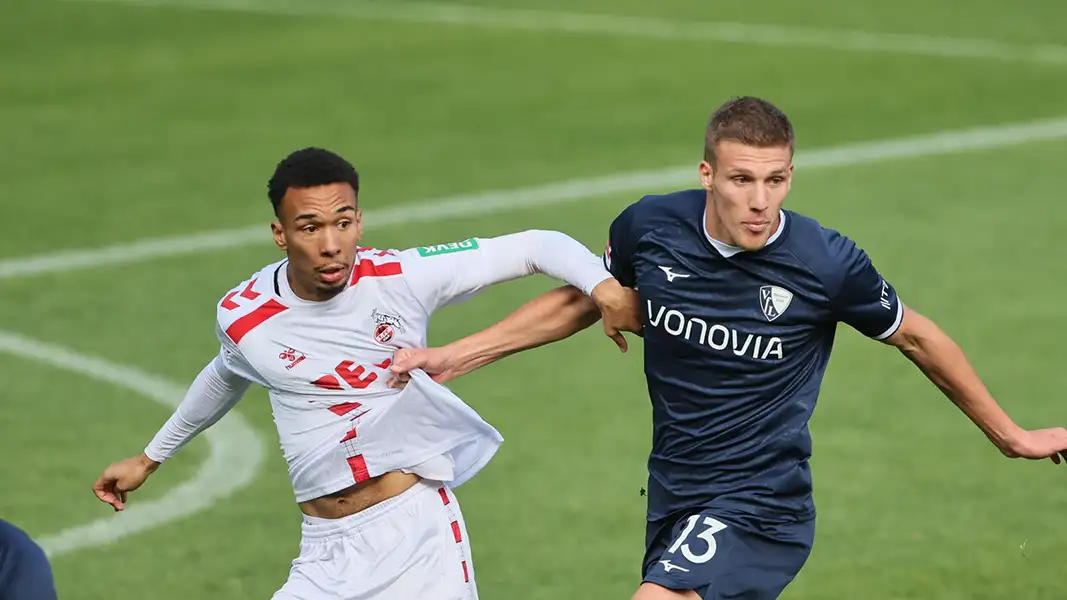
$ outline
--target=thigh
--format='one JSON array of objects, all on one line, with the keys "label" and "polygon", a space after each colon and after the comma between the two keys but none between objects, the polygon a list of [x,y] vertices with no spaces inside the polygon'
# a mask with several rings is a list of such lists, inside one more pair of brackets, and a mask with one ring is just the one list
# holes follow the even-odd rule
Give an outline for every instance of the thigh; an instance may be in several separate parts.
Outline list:
[{"label": "thigh", "polygon": [[[401,552],[393,567],[385,569],[384,573],[394,572],[392,579],[377,586],[380,591],[373,600],[409,600],[417,598],[448,600],[477,600],[477,592],[469,538],[458,500],[452,491],[444,484],[424,482],[432,487],[395,525],[404,529],[403,535],[394,541],[387,535],[383,541],[372,541],[371,546],[387,546]],[[370,540],[371,535],[364,535],[365,540]]]},{"label": "thigh", "polygon": [[446,486],[424,482],[416,492],[399,504],[354,527],[323,537],[304,536],[300,556],[294,561],[287,582],[274,596],[273,600],[408,600],[414,598],[431,598],[443,600],[477,600],[468,535],[457,500]]},{"label": "thigh", "polygon": [[814,532],[814,522],[780,525],[758,531],[714,510],[707,510],[686,516],[671,527],[669,537],[661,536],[652,547],[664,549],[645,563],[644,581],[672,590],[693,590],[704,600],[739,598],[749,600],[772,600],[778,597],[800,570],[810,553]]},{"label": "thigh", "polygon": [[335,600],[338,596],[329,592],[328,585],[323,579],[322,574],[316,574],[314,568],[308,565],[298,566],[294,565],[284,585],[272,596],[270,600]]},{"label": "thigh", "polygon": [[477,600],[478,596],[475,580],[473,555],[471,545],[464,518],[458,500],[451,489],[447,485],[439,484],[437,491],[443,507],[443,519],[439,519],[439,526],[446,526],[445,545],[451,548],[451,552],[442,552],[445,558],[441,577],[453,578],[458,582],[462,576],[462,585],[460,589],[460,597],[464,600]]}]

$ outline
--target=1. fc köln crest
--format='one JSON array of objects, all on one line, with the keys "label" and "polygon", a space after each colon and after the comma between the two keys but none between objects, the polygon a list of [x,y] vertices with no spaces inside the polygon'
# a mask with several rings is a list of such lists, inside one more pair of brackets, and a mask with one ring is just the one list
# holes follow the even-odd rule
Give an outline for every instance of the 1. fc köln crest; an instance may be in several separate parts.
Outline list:
[{"label": "1. fc k\u00f6ln crest", "polygon": [[786,311],[790,304],[794,294],[778,286],[761,286],[760,291],[760,301],[762,312],[769,321],[773,321]]},{"label": "1. fc k\u00f6ln crest", "polygon": [[374,309],[372,312],[371,317],[375,323],[374,337],[377,342],[384,345],[392,341],[396,334],[405,332],[405,328],[402,321],[398,315],[392,314]]}]

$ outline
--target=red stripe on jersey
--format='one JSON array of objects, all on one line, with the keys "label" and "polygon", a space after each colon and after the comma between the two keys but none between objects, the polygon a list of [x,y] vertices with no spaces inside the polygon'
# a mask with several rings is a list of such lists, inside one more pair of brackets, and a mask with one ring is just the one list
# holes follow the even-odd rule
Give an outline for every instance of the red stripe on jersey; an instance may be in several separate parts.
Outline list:
[{"label": "red stripe on jersey", "polygon": [[438,491],[443,501],[444,505],[448,505],[450,502],[446,491],[444,487],[440,487]]},{"label": "red stripe on jersey", "polygon": [[350,286],[354,286],[361,278],[368,277],[377,277],[397,275],[402,273],[401,262],[393,262],[376,264],[368,260],[362,260],[354,267]]},{"label": "red stripe on jersey", "polygon": [[314,385],[321,388],[332,390],[341,390],[342,388],[337,378],[332,375],[326,375],[311,383]]},{"label": "red stripe on jersey", "polygon": [[[357,402],[352,402],[348,403],[344,403],[329,407],[328,410],[339,416],[343,416],[354,410],[360,408],[361,404]],[[341,389],[339,383],[337,385],[337,389]],[[337,382],[335,378],[334,380],[335,384]]]},{"label": "red stripe on jersey", "polygon": [[253,291],[252,288],[258,280],[252,279],[241,292],[235,290],[227,294],[221,302],[221,307],[227,310],[233,310],[239,308],[240,305],[233,301],[233,299],[239,292],[241,297],[250,300],[256,300],[261,294]]},{"label": "red stripe on jersey", "polygon": [[464,579],[465,583],[469,583],[469,576],[467,564],[467,561],[462,561],[462,566],[464,575]]},{"label": "red stripe on jersey", "polygon": [[462,540],[460,527],[458,521],[452,521],[451,525],[454,536],[456,543],[460,543]]},{"label": "red stripe on jersey", "polygon": [[238,304],[231,300],[239,293],[235,290],[225,296],[221,303],[221,307],[227,310],[233,310],[239,308]]},{"label": "red stripe on jersey", "polygon": [[268,319],[284,311],[289,308],[272,299],[271,299],[250,313],[238,319],[226,329],[226,334],[234,343],[238,343],[245,335]]},{"label": "red stripe on jersey", "polygon": [[361,454],[356,456],[350,457],[347,460],[353,475],[356,483],[360,483],[369,479],[369,472],[365,460]]},{"label": "red stripe on jersey", "polygon": [[257,299],[261,295],[258,293],[253,291],[252,289],[255,284],[257,280],[253,278],[248,284],[244,290],[240,293],[241,297],[249,300],[253,300]]},{"label": "red stripe on jersey", "polygon": [[381,257],[388,256],[394,256],[397,254],[392,250],[380,250],[376,248],[372,247],[368,247],[359,246],[357,249],[357,253],[361,253],[373,251],[375,256]]},{"label": "red stripe on jersey", "polygon": [[340,443],[343,443],[348,441],[357,437],[357,433],[355,428],[349,431],[346,435],[341,441]]}]

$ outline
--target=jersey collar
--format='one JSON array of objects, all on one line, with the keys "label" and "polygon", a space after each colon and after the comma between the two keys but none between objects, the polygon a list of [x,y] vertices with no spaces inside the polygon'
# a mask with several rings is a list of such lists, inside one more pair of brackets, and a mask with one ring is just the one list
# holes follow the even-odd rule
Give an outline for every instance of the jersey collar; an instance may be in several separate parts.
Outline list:
[{"label": "jersey collar", "polygon": [[310,302],[298,297],[292,290],[288,280],[288,261],[284,261],[275,272],[275,288],[278,295],[282,301],[293,304],[306,304]]},{"label": "jersey collar", "polygon": [[[718,241],[711,237],[706,228],[706,222],[707,210],[705,206],[700,225],[705,237],[712,247],[723,257],[728,258],[745,251],[744,249]],[[779,209],[779,224],[774,233],[769,238],[765,247],[769,246],[779,239],[785,229],[787,216],[783,209]]]}]

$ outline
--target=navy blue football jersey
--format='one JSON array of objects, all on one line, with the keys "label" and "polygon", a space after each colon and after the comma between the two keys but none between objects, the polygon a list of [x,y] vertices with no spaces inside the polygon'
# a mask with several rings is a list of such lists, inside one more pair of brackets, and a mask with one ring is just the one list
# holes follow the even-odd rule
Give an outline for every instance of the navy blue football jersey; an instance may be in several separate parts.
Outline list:
[{"label": "navy blue football jersey", "polygon": [[765,248],[746,252],[712,240],[704,228],[706,193],[700,189],[644,198],[625,209],[611,225],[604,264],[622,284],[637,289],[644,314],[644,366],[653,412],[653,442],[649,460],[648,519],[654,520],[699,507],[716,507],[766,520],[793,521],[814,516],[809,465],[811,442],[808,429],[839,321],[870,337],[884,340],[898,329],[904,311],[892,286],[883,279],[864,252],[849,239],[807,217],[783,209],[779,227]]},{"label": "navy blue football jersey", "polygon": [[43,549],[20,528],[8,522],[0,520],[0,600],[56,600],[56,594],[51,566]]}]

